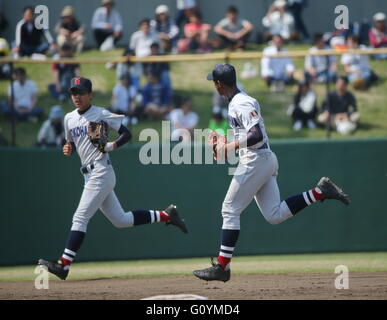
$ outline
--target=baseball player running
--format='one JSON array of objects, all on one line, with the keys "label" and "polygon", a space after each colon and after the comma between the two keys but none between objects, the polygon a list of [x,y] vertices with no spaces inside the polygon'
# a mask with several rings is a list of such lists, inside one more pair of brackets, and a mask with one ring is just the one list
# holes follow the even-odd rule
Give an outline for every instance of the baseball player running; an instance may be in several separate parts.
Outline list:
[{"label": "baseball player running", "polygon": [[227,98],[229,102],[228,111],[230,125],[234,131],[235,141],[227,142],[225,138],[214,132],[209,139],[214,151],[214,158],[219,158],[220,153],[224,155],[230,150],[238,150],[239,156],[239,163],[222,205],[223,224],[221,234],[221,243],[219,255],[216,262],[211,261],[213,265],[206,269],[193,271],[193,275],[204,280],[217,280],[227,282],[230,278],[230,264],[240,231],[240,215],[254,198],[266,221],[272,224],[278,224],[292,217],[311,204],[327,199],[336,199],[348,205],[350,201],[347,195],[327,177],[322,177],[315,188],[290,197],[281,202],[279,189],[277,183],[278,162],[276,156],[270,149],[269,142],[259,104],[256,100],[238,89],[236,85],[236,73],[234,67],[228,64],[218,64],[206,79],[212,80],[219,94]]},{"label": "baseball player running", "polygon": [[[69,268],[82,244],[86,233],[88,222],[99,208],[115,227],[122,228],[157,222],[162,222],[176,226],[184,233],[188,232],[184,222],[179,216],[175,205],[170,205],[166,210],[139,210],[124,212],[114,192],[116,180],[114,170],[109,159],[108,153],[128,142],[132,136],[129,130],[121,124],[123,116],[114,114],[103,108],[92,105],[93,92],[91,80],[84,78],[72,78],[71,83],[70,94],[76,109],[65,116],[64,123],[67,143],[63,147],[64,156],[70,156],[76,149],[82,164],[81,171],[84,176],[85,182],[84,189],[78,206],[73,217],[71,229],[64,252],[58,262],[52,262],[40,259],[38,264],[46,266],[49,271],[63,280],[67,279]],[[109,128],[118,132],[119,136],[114,142],[107,142],[107,132]]]}]

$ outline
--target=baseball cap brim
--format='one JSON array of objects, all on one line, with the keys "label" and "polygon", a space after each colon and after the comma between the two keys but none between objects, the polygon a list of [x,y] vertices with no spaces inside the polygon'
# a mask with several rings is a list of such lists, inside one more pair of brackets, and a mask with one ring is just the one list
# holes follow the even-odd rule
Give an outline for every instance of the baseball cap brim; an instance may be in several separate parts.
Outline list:
[{"label": "baseball cap brim", "polygon": [[207,80],[212,81],[214,80],[213,73],[214,72],[210,72],[207,76]]},{"label": "baseball cap brim", "polygon": [[88,90],[84,87],[79,85],[75,85],[77,86],[74,86],[69,89],[69,93],[72,94],[80,93],[81,94],[88,93]]}]

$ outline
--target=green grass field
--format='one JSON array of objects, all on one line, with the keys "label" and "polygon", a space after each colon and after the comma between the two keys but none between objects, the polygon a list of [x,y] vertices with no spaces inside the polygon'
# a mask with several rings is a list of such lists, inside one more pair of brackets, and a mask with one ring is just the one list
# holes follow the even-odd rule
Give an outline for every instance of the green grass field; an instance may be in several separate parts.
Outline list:
[{"label": "green grass field", "polygon": [[[291,138],[308,138],[325,139],[326,133],[322,128],[313,131],[305,129],[298,132],[293,131],[290,119],[285,113],[288,106],[292,101],[293,92],[294,88],[288,87],[284,93],[270,93],[263,81],[258,77],[247,80],[241,80],[245,90],[259,100],[262,108],[269,137],[276,139]],[[194,108],[200,117],[199,128],[206,128],[211,115],[211,97],[214,89],[212,83],[205,80],[205,77],[216,61],[202,61],[200,62],[183,62],[171,64],[171,75],[174,89],[176,94],[187,95],[193,98]],[[355,92],[362,118],[360,127],[351,137],[378,137],[387,135],[387,115],[385,102],[387,98],[387,85],[383,79],[365,92]],[[115,70],[107,70],[103,64],[86,64],[81,67],[81,75],[92,79],[96,93],[94,101],[96,105],[105,106],[110,106],[111,92],[116,82],[115,75]],[[37,82],[39,90],[39,105],[43,107],[47,113],[52,105],[59,104],[48,95],[47,86],[52,81],[51,64],[37,65],[18,64],[27,69],[30,78]],[[26,147],[34,145],[37,133],[41,123],[34,123],[28,122],[17,124],[17,145]],[[134,137],[133,143],[138,142],[138,136],[140,131],[145,128],[154,128],[159,130],[162,123],[154,121],[144,121],[133,127]],[[122,49],[117,49],[113,51],[102,53],[96,50],[92,50],[82,53],[79,57],[104,57],[109,58],[120,57]],[[384,80],[387,75],[387,61],[377,61],[371,60],[371,66]],[[11,128],[9,123],[0,117],[0,133],[9,143],[11,138]],[[0,81],[0,100],[5,100],[8,82]],[[319,97],[320,105],[325,93],[325,85],[316,85],[315,89]],[[294,59],[298,72],[302,71],[304,59]],[[240,72],[246,60],[231,61]],[[74,107],[69,103],[64,103],[63,107],[67,113]],[[291,50],[297,50],[306,49],[306,46],[297,45],[288,48]],[[255,60],[250,62],[259,68],[259,61]],[[334,133],[332,138],[347,138]]]},{"label": "green grass field", "polygon": [[[240,257],[234,257],[232,265],[233,273],[241,274],[262,273],[274,274],[275,273],[303,273],[334,272],[336,266],[341,265],[347,266],[350,272],[357,272],[361,271],[366,272],[387,271],[387,252],[377,252],[373,253],[347,253],[313,254],[283,255],[250,256]],[[194,269],[200,269],[209,265],[208,259],[204,258],[192,258],[190,259],[169,259],[126,261],[98,262],[78,263],[74,264],[71,269],[71,279],[128,278],[175,275],[190,275]],[[36,266],[16,266],[14,267],[0,267],[0,281],[32,281],[36,276],[34,272]]]}]

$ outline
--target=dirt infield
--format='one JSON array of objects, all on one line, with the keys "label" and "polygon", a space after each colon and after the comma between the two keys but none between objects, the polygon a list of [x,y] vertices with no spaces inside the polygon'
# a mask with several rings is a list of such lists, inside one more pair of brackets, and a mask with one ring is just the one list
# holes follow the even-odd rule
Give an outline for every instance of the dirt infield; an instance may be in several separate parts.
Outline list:
[{"label": "dirt infield", "polygon": [[210,299],[349,299],[387,299],[387,272],[354,272],[349,274],[349,290],[335,290],[334,281],[337,275],[332,273],[280,274],[247,274],[233,275],[230,281],[226,283],[201,281],[191,276],[180,276],[154,277],[131,279],[105,279],[50,281],[50,290],[35,290],[33,282],[0,282],[0,299],[141,299],[151,296],[169,294],[180,294],[185,293],[201,295]]}]

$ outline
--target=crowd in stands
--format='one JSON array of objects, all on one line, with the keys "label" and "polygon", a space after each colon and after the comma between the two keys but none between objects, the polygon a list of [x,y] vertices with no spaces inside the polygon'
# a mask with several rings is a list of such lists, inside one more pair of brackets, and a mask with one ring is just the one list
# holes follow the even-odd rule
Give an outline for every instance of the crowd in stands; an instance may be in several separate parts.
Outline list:
[{"label": "crowd in stands", "polygon": [[[293,128],[297,131],[303,127],[314,129],[318,125],[325,126],[347,135],[355,130],[360,118],[357,108],[355,96],[348,90],[348,83],[356,90],[366,90],[378,77],[370,67],[368,55],[354,54],[343,54],[339,61],[335,55],[306,56],[301,77],[296,77],[296,69],[291,57],[272,58],[268,55],[288,52],[285,48],[296,41],[314,42],[308,52],[313,53],[325,50],[345,48],[362,50],[371,47],[378,48],[387,47],[386,15],[380,11],[373,16],[374,25],[370,28],[351,26],[351,31],[335,31],[316,34],[312,40],[302,18],[302,12],[307,4],[307,0],[274,0],[261,21],[264,32],[257,32],[255,43],[264,44],[260,75],[272,92],[282,92],[287,85],[297,85],[296,93],[287,114],[293,119]],[[198,124],[198,115],[192,110],[192,98],[186,97],[176,100],[170,75],[169,62],[132,63],[129,58],[185,53],[206,53],[215,50],[244,50],[253,37],[255,29],[252,23],[239,14],[238,6],[232,5],[225,9],[223,18],[213,26],[207,22],[195,0],[176,0],[176,16],[172,16],[169,7],[164,4],[158,5],[150,16],[139,21],[137,30],[131,34],[123,52],[126,62],[107,65],[115,70],[117,82],[112,91],[111,110],[124,115],[124,125],[134,125],[143,118],[159,120],[170,119],[175,133],[172,137],[177,141],[182,128],[191,132]],[[15,57],[38,57],[46,54],[56,59],[70,59],[84,49],[86,24],[72,6],[67,5],[63,9],[54,29],[56,36],[52,36],[48,30],[35,28],[34,19],[34,9],[30,7],[25,8],[15,30],[15,39],[10,52],[7,40],[0,38],[0,55],[4,56],[10,53]],[[8,87],[8,97],[14,96],[14,108],[10,108],[10,101],[0,103],[0,112],[8,116],[13,115],[20,121],[27,120],[36,121],[43,117],[43,109],[38,106],[37,97],[38,89],[34,81],[28,79],[25,69],[17,67],[14,71],[13,88]],[[103,51],[112,50],[123,37],[123,16],[115,7],[114,0],[102,0],[100,7],[96,9],[89,24],[96,47]],[[53,82],[47,88],[53,99],[63,103],[69,99],[68,90],[71,78],[81,75],[81,65],[57,62],[52,65]],[[57,104],[51,110],[38,135],[37,144],[43,146],[59,145],[63,138],[60,123],[64,111]],[[224,132],[227,128],[227,101],[214,92],[212,115],[209,128]],[[317,95],[313,89],[314,83],[335,83],[335,90],[327,94],[319,109]],[[0,77],[6,74],[6,65],[0,65]],[[387,53],[371,57],[375,59],[387,59]],[[339,75],[339,65],[342,65],[345,74]],[[181,133],[180,140],[188,140],[187,136]]]}]

